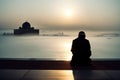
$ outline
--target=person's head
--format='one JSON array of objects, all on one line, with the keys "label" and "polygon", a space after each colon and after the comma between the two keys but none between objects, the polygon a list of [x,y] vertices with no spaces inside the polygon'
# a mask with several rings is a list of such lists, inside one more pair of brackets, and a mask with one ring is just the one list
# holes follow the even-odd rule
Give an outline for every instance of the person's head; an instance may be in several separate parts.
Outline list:
[{"label": "person's head", "polygon": [[78,35],[79,38],[85,38],[86,36],[86,35],[84,31],[80,31]]}]

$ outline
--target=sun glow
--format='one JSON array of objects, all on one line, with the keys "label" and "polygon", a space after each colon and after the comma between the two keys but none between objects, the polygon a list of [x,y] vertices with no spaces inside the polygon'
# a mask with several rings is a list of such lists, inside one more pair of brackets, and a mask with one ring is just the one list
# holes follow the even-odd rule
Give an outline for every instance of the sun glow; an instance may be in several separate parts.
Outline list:
[{"label": "sun glow", "polygon": [[69,9],[65,10],[65,15],[68,17],[72,17],[73,15],[73,10],[72,9]]}]

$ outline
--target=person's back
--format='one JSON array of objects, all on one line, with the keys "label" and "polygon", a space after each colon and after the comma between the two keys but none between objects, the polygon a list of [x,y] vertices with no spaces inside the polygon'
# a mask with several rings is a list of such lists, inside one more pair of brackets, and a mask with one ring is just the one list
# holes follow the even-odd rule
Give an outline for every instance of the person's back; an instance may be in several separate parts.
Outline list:
[{"label": "person's back", "polygon": [[80,33],[79,31],[79,35],[78,38],[74,39],[72,45],[71,52],[72,50],[73,57],[72,55],[71,65],[86,65],[90,63],[91,59],[90,60],[91,53],[89,40],[85,39],[85,34],[82,30]]}]

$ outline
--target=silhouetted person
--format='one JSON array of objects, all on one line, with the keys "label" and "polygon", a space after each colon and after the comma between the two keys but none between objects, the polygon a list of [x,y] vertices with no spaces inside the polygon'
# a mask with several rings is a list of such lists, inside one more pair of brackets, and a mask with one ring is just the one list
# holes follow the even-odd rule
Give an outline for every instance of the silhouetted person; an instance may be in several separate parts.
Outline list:
[{"label": "silhouetted person", "polygon": [[72,46],[71,51],[73,55],[72,58],[71,62],[71,66],[84,65],[90,65],[91,59],[90,60],[91,53],[91,49],[90,45],[89,40],[85,39],[86,36],[84,31],[80,31],[78,35],[78,38],[74,39],[72,43]]}]

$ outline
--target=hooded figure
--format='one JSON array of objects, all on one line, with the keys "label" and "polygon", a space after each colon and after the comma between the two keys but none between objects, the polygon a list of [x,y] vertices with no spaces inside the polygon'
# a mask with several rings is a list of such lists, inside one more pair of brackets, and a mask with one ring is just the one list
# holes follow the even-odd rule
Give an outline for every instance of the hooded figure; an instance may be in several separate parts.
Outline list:
[{"label": "hooded figure", "polygon": [[91,61],[90,57],[91,55],[91,49],[90,45],[89,40],[85,39],[86,36],[84,31],[80,31],[78,35],[78,38],[74,39],[72,43],[72,46],[71,51],[73,55],[72,57],[71,64],[72,65],[89,65]]}]

